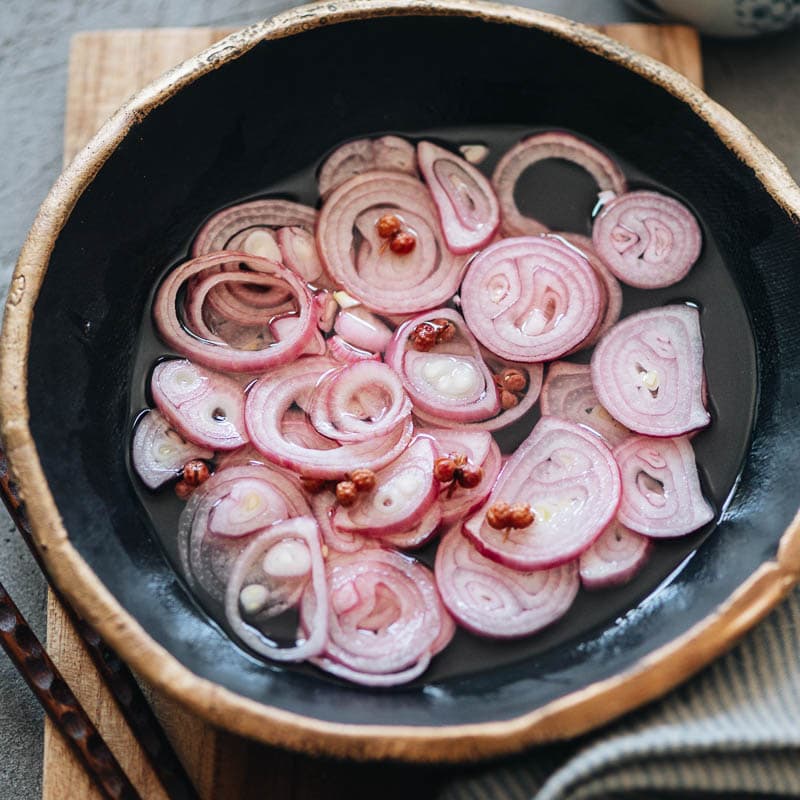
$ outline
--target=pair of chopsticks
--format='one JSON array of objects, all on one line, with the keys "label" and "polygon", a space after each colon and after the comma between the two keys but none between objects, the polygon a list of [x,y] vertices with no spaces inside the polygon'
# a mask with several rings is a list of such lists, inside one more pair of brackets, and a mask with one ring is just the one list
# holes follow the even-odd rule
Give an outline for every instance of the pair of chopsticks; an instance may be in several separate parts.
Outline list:
[{"label": "pair of chopsticks", "polygon": [[[5,589],[0,582],[0,644],[39,700],[45,711],[76,754],[102,795],[110,800],[140,800],[139,794]],[[55,589],[51,587],[73,623],[94,663],[167,794],[173,800],[197,800],[197,793],[133,675],[119,657],[71,607]],[[33,540],[23,505],[9,474],[5,453],[0,448],[0,496],[43,573],[47,574]]]}]

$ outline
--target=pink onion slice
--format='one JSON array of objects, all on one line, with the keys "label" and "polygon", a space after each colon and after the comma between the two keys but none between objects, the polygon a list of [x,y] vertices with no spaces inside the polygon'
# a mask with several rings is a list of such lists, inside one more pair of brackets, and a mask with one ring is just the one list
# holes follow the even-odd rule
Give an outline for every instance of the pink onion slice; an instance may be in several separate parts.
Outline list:
[{"label": "pink onion slice", "polygon": [[613,447],[619,444],[632,433],[612,417],[599,401],[593,385],[590,366],[560,361],[549,364],[540,399],[541,414],[562,418],[586,426],[601,436]]},{"label": "pink onion slice", "polygon": [[337,530],[333,525],[332,516],[336,506],[336,497],[332,491],[324,490],[310,496],[309,500],[312,512],[318,524],[324,545],[336,552],[352,553],[362,549],[363,547],[377,544],[377,540],[371,537],[364,537],[357,533],[349,533]]},{"label": "pink onion slice", "polygon": [[224,376],[199,367],[186,359],[164,361],[157,364],[151,377],[151,388],[154,402],[167,421],[187,439],[199,445],[216,450],[231,450],[239,447],[247,441],[244,419],[244,396],[241,387],[234,381]]},{"label": "pink onion slice", "polygon": [[[321,211],[317,228],[317,244],[324,265],[331,278],[368,308],[379,313],[393,314],[420,311],[442,305],[455,293],[461,280],[466,258],[453,254],[446,248],[434,205],[424,184],[404,174],[388,172],[367,172],[345,182],[331,194]],[[416,244],[411,253],[395,254],[377,233],[376,223],[385,213],[397,216],[407,231],[415,236]]]},{"label": "pink onion slice", "polygon": [[[505,465],[485,506],[464,524],[464,531],[483,555],[506,566],[525,571],[554,567],[576,558],[594,542],[615,515],[620,501],[621,489],[619,469],[610,450],[601,439],[579,425],[552,417],[543,417]],[[528,528],[505,531],[492,529],[486,521],[485,509],[498,500],[512,503],[529,503],[535,514],[535,521]]]},{"label": "pink onion slice", "polygon": [[539,236],[505,239],[492,244],[473,259],[464,279],[461,296],[463,314],[472,333],[490,351],[511,361],[536,362],[557,358],[587,339],[601,314],[603,297],[597,276],[584,256],[574,248],[554,237]]},{"label": "pink onion slice", "polygon": [[[499,395],[490,370],[484,361],[478,344],[458,312],[449,308],[441,308],[409,319],[396,330],[385,354],[385,361],[399,375],[417,411],[448,419],[453,423],[481,421],[493,417],[500,409]],[[455,327],[455,336],[451,341],[438,344],[430,351],[424,352],[413,349],[410,339],[418,325],[438,319],[447,320]]]},{"label": "pink onion slice", "polygon": [[652,548],[651,540],[627,528],[616,519],[605,530],[593,545],[580,555],[580,577],[582,585],[587,589],[598,589],[625,584],[639,571],[647,559]]},{"label": "pink onion slice", "polygon": [[575,135],[559,131],[549,131],[524,138],[501,158],[495,169],[492,181],[500,204],[503,233],[508,236],[535,235],[546,232],[548,228],[538,221],[522,214],[517,206],[514,193],[517,182],[526,169],[539,161],[556,158],[568,161],[583,167],[596,181],[600,191],[612,191],[619,195],[627,190],[627,182],[619,166],[608,156],[597,148]]},{"label": "pink onion slice", "polygon": [[213,600],[223,602],[226,583],[234,562],[255,533],[281,520],[310,513],[308,505],[295,479],[279,472],[271,467],[248,465],[231,465],[217,471],[211,478],[195,490],[181,513],[177,536],[177,549],[183,573],[192,589],[199,585]]},{"label": "pink onion slice", "polygon": [[614,452],[622,477],[622,499],[618,514],[619,521],[633,530],[654,538],[682,536],[698,529],[715,518],[713,509],[703,496],[699,481],[693,448],[687,437],[663,438],[633,437],[615,448]]},{"label": "pink onion slice", "polygon": [[[269,325],[270,331],[277,342],[296,336],[299,323],[299,317],[295,314],[287,314],[273,318]],[[301,355],[325,355],[327,349],[327,345],[325,339],[320,330],[314,329],[310,338],[306,346]]]},{"label": "pink onion slice", "polygon": [[452,455],[465,455],[470,463],[482,467],[483,475],[479,485],[469,489],[456,485],[441,488],[439,503],[442,509],[442,524],[447,525],[462,520],[483,504],[490,493],[499,474],[503,462],[499,448],[488,431],[480,430],[426,429],[421,432],[435,440],[436,458]]},{"label": "pink onion slice", "polygon": [[591,363],[593,385],[601,403],[617,421],[636,432],[656,436],[676,436],[705,426],[711,421],[703,403],[703,346],[698,309],[685,305],[670,305],[642,311],[623,320],[604,336],[594,351]]},{"label": "pink onion slice", "polygon": [[598,325],[583,344],[584,348],[592,345],[619,320],[623,302],[622,290],[618,281],[597,254],[590,238],[579,234],[559,232],[551,235],[560,237],[565,240],[571,245],[578,248],[586,258],[598,277],[605,290],[607,301],[604,314],[600,317]]},{"label": "pink onion slice", "polygon": [[[357,674],[368,676],[397,676],[396,683],[408,680],[420,671],[405,672],[431,655],[434,645],[440,645],[440,635],[447,613],[442,606],[431,572],[420,563],[398,552],[381,548],[366,548],[356,553],[331,555],[327,563],[327,577],[330,594],[330,610],[328,638],[323,661],[317,665],[327,669],[330,661],[347,669],[350,680],[359,680]],[[306,592],[301,603],[301,626],[306,630],[310,618],[317,614],[316,598]]]},{"label": "pink onion slice", "polygon": [[592,238],[597,253],[615,276],[628,285],[646,289],[670,286],[684,278],[698,259],[702,245],[702,235],[697,220],[685,205],[666,195],[650,191],[635,191],[621,195],[605,206],[594,222]]},{"label": "pink onion slice", "polygon": [[392,332],[387,325],[370,312],[360,307],[355,307],[350,309],[344,309],[339,312],[334,323],[334,329],[340,337],[352,346],[363,351],[382,352],[386,349],[392,337]]},{"label": "pink onion slice", "polygon": [[419,522],[413,527],[406,531],[385,535],[377,537],[381,544],[405,550],[419,549],[432,540],[439,531],[442,520],[442,503],[434,502]]},{"label": "pink onion slice", "polygon": [[422,141],[417,146],[417,154],[420,168],[436,205],[447,247],[454,253],[469,253],[486,245],[493,237],[500,223],[499,205],[491,184],[474,166],[453,153],[428,141]]},{"label": "pink onion slice", "polygon": [[[253,651],[277,661],[300,661],[320,654],[325,648],[328,626],[328,596],[325,565],[322,554],[318,528],[313,518],[305,516],[292,519],[272,526],[258,535],[238,557],[231,573],[225,596],[225,611],[228,622],[236,635]],[[305,566],[309,584],[301,596],[313,598],[315,611],[305,616],[303,635],[294,646],[282,647],[263,630],[266,622],[276,614],[273,598],[276,585],[280,587],[294,562],[298,573]],[[285,610],[285,598],[280,594],[281,601],[277,613]],[[283,549],[279,557],[271,558],[276,548]]]},{"label": "pink onion slice", "polygon": [[356,465],[376,470],[390,463],[402,453],[410,441],[413,433],[413,425],[409,419],[388,434],[367,442],[346,444],[332,449],[309,447],[293,442],[282,430],[282,420],[293,404],[305,402],[321,377],[337,363],[321,357],[305,357],[297,362],[274,370],[254,384],[249,391],[245,407],[245,421],[253,445],[273,463],[293,470],[308,478],[339,479]]},{"label": "pink onion slice", "polygon": [[[313,208],[289,201],[278,199],[264,199],[233,205],[213,215],[201,228],[192,246],[192,256],[196,257],[214,252],[236,248],[231,246],[233,238],[238,235],[240,246],[245,244],[244,252],[248,252],[246,240],[250,234],[260,231],[267,231],[270,236],[273,230],[284,227],[300,227],[310,232],[314,230],[317,214]],[[255,237],[251,243],[255,247],[262,243],[263,239]]]},{"label": "pink onion slice", "polygon": [[158,410],[147,410],[137,421],[132,443],[132,464],[138,476],[148,488],[155,489],[174,478],[186,462],[195,459],[213,459],[214,452],[187,441],[170,424]]},{"label": "pink onion slice", "polygon": [[[258,372],[289,361],[302,353],[313,333],[316,325],[315,315],[311,313],[312,299],[304,283],[290,270],[271,262],[241,253],[219,252],[188,261],[171,272],[160,285],[154,304],[154,317],[161,338],[171,347],[200,364],[216,369],[234,372]],[[216,282],[278,281],[293,294],[297,305],[298,321],[294,336],[260,350],[239,350],[220,341],[202,338],[204,331],[191,332],[179,318],[178,301],[181,288],[192,277],[232,262],[241,263],[250,267],[254,273],[225,271],[211,276]]]},{"label": "pink onion slice", "polygon": [[375,489],[362,495],[351,507],[338,506],[333,518],[333,524],[339,531],[381,536],[408,531],[419,523],[435,500],[439,490],[433,479],[433,465],[435,454],[432,440],[424,435],[415,439],[401,455],[388,466],[377,472]]},{"label": "pink onion slice", "polygon": [[435,571],[436,582],[446,607],[461,625],[476,634],[499,639],[519,637],[539,631],[564,615],[572,604],[580,585],[576,563],[572,561],[556,567],[534,571],[521,571],[501,565],[481,555],[469,540],[462,535],[457,528],[453,528],[441,541],[436,554]]},{"label": "pink onion slice", "polygon": [[308,409],[309,418],[315,429],[324,436],[342,443],[349,442],[362,442],[379,437],[389,435],[411,415],[411,403],[397,374],[388,366],[379,362],[361,361],[329,372],[323,376],[313,392]]},{"label": "pink onion slice", "polygon": [[282,263],[303,278],[306,282],[315,284],[323,274],[323,267],[316,249],[316,244],[313,231],[295,226],[281,227],[277,232],[277,241],[282,257]]},{"label": "pink onion slice", "polygon": [[327,341],[327,355],[338,362],[345,364],[353,364],[362,361],[380,361],[382,356],[378,353],[362,350],[354,347],[338,335],[333,335]]},{"label": "pink onion slice", "polygon": [[400,172],[417,177],[416,152],[414,146],[406,140],[395,136],[385,136],[375,139],[362,139],[349,142],[336,149],[326,160],[320,170],[318,178],[319,192],[323,199],[341,184],[354,177],[363,173],[378,170]]}]

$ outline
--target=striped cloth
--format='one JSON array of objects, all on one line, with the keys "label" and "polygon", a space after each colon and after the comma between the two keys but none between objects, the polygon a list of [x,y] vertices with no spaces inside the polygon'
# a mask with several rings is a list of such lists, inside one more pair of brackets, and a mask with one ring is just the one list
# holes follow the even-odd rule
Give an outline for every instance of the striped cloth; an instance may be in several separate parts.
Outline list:
[{"label": "striped cloth", "polygon": [[443,787],[438,800],[611,800],[615,798],[657,800],[663,796],[695,797],[700,792],[739,800],[746,795],[800,797],[800,589],[796,591],[732,651],[665,698],[582,740],[577,746],[551,746],[530,751],[511,760],[477,768]]}]

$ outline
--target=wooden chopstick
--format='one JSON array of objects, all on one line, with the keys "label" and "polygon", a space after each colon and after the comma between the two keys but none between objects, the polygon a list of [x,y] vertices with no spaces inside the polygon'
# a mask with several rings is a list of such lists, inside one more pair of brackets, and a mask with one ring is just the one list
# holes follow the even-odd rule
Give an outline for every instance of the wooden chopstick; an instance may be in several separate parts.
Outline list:
[{"label": "wooden chopstick", "polygon": [[[51,583],[51,589],[65,610],[128,725],[142,749],[154,773],[172,800],[198,800],[197,792],[158,720],[130,670],[113,650],[109,647],[86,621],[80,617]],[[47,572],[33,540],[29,523],[16,487],[10,477],[7,460],[4,451],[0,447],[0,494],[8,511],[46,578]],[[18,666],[26,680],[33,687],[23,667]],[[59,728],[58,720],[44,706]]]},{"label": "wooden chopstick", "polygon": [[100,792],[110,800],[140,800],[140,797],[111,751],[64,680],[5,589],[0,582],[0,644],[34,693],[44,709],[81,761]]}]

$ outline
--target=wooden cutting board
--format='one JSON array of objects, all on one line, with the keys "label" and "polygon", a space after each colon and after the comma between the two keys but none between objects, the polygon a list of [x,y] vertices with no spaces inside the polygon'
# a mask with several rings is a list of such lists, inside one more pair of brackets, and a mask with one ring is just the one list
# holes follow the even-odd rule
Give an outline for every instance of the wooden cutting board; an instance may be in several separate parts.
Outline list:
[{"label": "wooden cutting board", "polygon": [[[153,704],[203,799],[265,798],[302,800],[306,798],[362,798],[381,796],[383,800],[411,796],[423,800],[434,795],[438,783],[452,773],[452,768],[410,768],[401,766],[352,764],[311,758],[260,745],[217,730],[190,715],[169,701],[153,696]],[[99,31],[76,34],[71,43],[63,157],[67,163],[123,101],[156,76],[231,32],[222,28]],[[54,660],[145,800],[166,800],[166,796],[147,766],[142,754],[58,602],[50,595],[48,601],[48,648]],[[697,33],[688,27],[623,24],[603,26],[603,32],[681,71],[697,84],[702,84],[702,64]],[[99,800],[100,796],[48,719],[45,724],[43,800]]]}]

